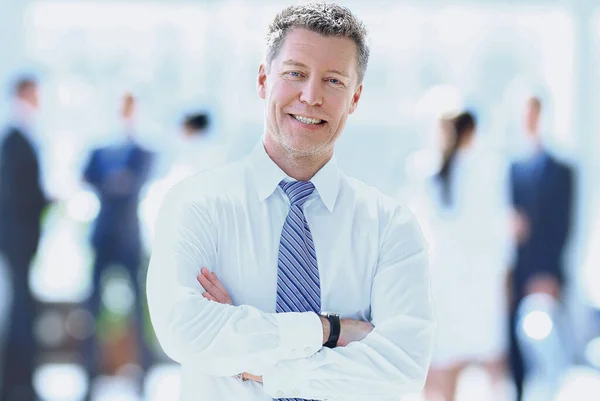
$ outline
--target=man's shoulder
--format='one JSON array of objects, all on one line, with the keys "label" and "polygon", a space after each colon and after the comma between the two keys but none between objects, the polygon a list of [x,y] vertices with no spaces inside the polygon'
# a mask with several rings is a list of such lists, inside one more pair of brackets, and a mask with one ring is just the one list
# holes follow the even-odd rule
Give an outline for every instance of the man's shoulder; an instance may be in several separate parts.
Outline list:
[{"label": "man's shoulder", "polygon": [[2,142],[11,141],[18,140],[16,139],[24,138],[24,135],[22,131],[18,128],[14,126],[10,125],[8,126],[7,126],[3,129],[1,134]]},{"label": "man's shoulder", "polygon": [[555,167],[563,172],[568,173],[572,171],[572,167],[570,163],[568,161],[561,157],[554,155],[549,155],[549,158],[551,162]]},{"label": "man's shoulder", "polygon": [[406,206],[398,199],[386,194],[376,187],[356,178],[345,175],[343,175],[342,179],[345,184],[343,190],[345,191],[349,191],[357,207],[367,208],[374,211],[376,210],[379,214],[391,214],[401,209],[408,210]]},{"label": "man's shoulder", "polygon": [[18,127],[9,126],[5,128],[0,136],[1,140],[1,146],[4,148],[8,148],[12,150],[16,147],[23,148],[23,145],[27,145],[27,141],[23,133]]},{"label": "man's shoulder", "polygon": [[21,134],[22,136],[22,131],[17,126],[11,124],[4,126],[2,129],[2,134],[5,138],[11,135],[17,135]]},{"label": "man's shoulder", "polygon": [[236,161],[197,173],[185,178],[173,186],[169,193],[169,197],[191,200],[214,199],[225,195],[238,193],[244,186],[244,180],[246,172],[244,161]]},{"label": "man's shoulder", "polygon": [[573,167],[568,161],[561,157],[549,152],[546,152],[548,169],[547,167],[545,171],[549,173],[558,178],[565,179],[570,179],[573,174]]},{"label": "man's shoulder", "polygon": [[90,151],[91,154],[101,155],[105,153],[111,149],[111,145],[107,144],[102,144],[92,148]]},{"label": "man's shoulder", "polygon": [[347,189],[352,190],[355,195],[354,203],[355,211],[359,213],[364,218],[363,222],[376,226],[378,231],[380,240],[385,241],[388,239],[400,238],[399,235],[403,238],[418,238],[422,240],[423,236],[419,221],[414,213],[401,198],[389,196],[379,189],[360,180],[350,177],[346,177],[347,183]]}]

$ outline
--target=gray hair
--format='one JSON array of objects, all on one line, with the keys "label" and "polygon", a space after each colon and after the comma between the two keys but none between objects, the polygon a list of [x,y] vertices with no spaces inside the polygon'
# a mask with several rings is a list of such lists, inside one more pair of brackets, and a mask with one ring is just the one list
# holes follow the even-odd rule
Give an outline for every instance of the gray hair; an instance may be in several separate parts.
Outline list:
[{"label": "gray hair", "polygon": [[369,55],[369,50],[366,40],[367,32],[362,22],[356,18],[349,9],[336,4],[316,3],[306,3],[306,4],[290,6],[278,13],[269,28],[267,35],[267,44],[266,61],[267,67],[278,56],[286,36],[289,31],[294,28],[303,28],[325,36],[345,37],[354,41],[357,49],[357,61],[358,83],[362,83],[367,67]]}]

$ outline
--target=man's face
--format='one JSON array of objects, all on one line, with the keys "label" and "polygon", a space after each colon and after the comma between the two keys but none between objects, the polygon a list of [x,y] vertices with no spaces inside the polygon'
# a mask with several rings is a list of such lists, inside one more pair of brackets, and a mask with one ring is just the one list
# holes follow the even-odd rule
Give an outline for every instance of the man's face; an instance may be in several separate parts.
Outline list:
[{"label": "man's face", "polygon": [[342,132],[349,114],[355,111],[363,86],[358,84],[358,74],[356,64],[357,51],[355,43],[349,38],[325,37],[306,29],[296,28],[288,32],[278,56],[272,60],[270,67],[260,65],[258,80],[258,92],[260,97],[266,100],[265,123],[265,144],[268,150],[293,157],[324,156],[332,154],[335,142]]},{"label": "man's face", "polygon": [[38,110],[40,106],[40,101],[39,90],[37,85],[32,84],[24,88],[21,94],[21,98],[30,105],[33,109]]},{"label": "man's face", "polygon": [[529,99],[526,104],[525,119],[525,123],[527,134],[531,136],[537,136],[537,134],[539,123],[540,113],[540,109],[539,105],[535,99]]},{"label": "man's face", "polygon": [[121,114],[124,120],[129,120],[133,119],[134,116],[136,111],[136,102],[134,98],[132,96],[126,95],[123,99]]}]

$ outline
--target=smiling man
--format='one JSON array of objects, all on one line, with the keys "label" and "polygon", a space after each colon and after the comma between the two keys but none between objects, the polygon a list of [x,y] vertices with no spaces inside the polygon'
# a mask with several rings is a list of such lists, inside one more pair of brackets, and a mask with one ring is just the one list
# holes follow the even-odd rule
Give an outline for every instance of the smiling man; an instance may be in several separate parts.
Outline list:
[{"label": "smiling man", "polygon": [[365,29],[349,10],[332,4],[304,4],[285,8],[268,28],[266,61],[258,68],[257,93],[266,102],[263,138],[250,155],[239,162],[186,179],[171,190],[163,205],[157,222],[155,243],[148,274],[148,298],[152,321],[159,341],[168,355],[182,364],[181,399],[186,401],[299,399],[334,400],[390,400],[422,389],[429,365],[434,325],[429,285],[426,245],[412,213],[373,188],[344,174],[335,163],[334,146],[359,101],[368,58]]}]

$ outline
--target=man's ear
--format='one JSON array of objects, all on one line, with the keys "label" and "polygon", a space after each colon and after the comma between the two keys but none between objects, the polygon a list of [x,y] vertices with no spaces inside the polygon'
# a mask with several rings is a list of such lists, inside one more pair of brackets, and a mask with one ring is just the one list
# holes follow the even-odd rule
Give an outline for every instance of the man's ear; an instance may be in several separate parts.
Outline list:
[{"label": "man's ear", "polygon": [[257,92],[259,96],[261,99],[265,99],[266,95],[266,85],[267,75],[266,66],[263,62],[259,67],[257,82]]},{"label": "man's ear", "polygon": [[360,97],[361,97],[363,85],[361,84],[355,91],[352,97],[352,100],[350,105],[349,114],[351,114],[356,110]]}]

